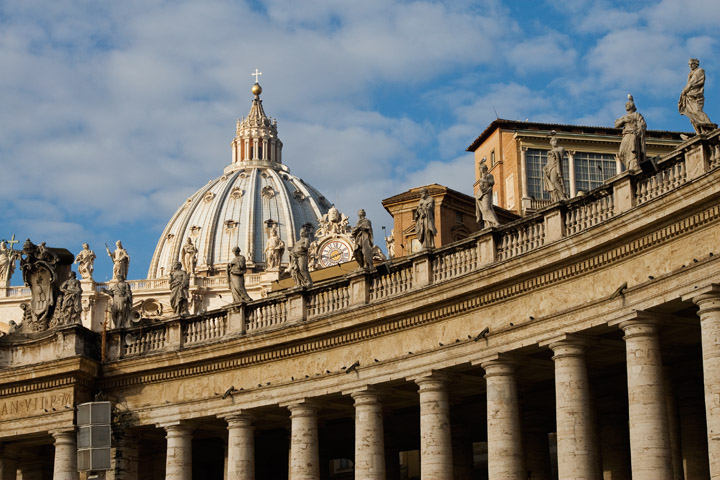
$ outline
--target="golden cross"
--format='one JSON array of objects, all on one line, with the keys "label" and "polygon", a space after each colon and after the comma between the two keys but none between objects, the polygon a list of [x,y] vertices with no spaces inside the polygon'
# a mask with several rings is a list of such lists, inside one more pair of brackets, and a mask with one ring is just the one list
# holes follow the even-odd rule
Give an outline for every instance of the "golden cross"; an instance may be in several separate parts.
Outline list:
[{"label": "golden cross", "polygon": [[256,67],[255,72],[251,73],[251,76],[255,76],[255,82],[257,85],[258,81],[258,77],[263,74],[262,73],[261,71],[260,73]]}]

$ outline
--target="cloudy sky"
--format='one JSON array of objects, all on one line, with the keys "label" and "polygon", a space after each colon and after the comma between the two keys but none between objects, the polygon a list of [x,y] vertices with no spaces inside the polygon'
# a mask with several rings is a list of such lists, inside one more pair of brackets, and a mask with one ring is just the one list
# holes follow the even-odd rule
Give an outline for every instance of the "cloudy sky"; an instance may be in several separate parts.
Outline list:
[{"label": "cloudy sky", "polygon": [[[80,1],[0,0],[0,238],[18,237],[78,251],[84,240],[100,253],[120,238],[131,254],[130,278],[144,278],[158,237],[174,210],[207,181],[219,176],[228,163],[236,119],[247,114],[251,103],[252,70],[260,68],[265,111],[277,120],[285,161],[295,174],[314,186],[352,218],[359,207],[366,208],[378,234],[392,223],[380,200],[414,186],[436,182],[471,194],[474,162],[465,149],[496,115],[510,119],[609,126],[624,112],[625,95],[632,92],[651,129],[690,131],[689,121],[677,113],[677,98],[686,80],[688,57],[698,57],[707,73],[706,111],[714,122],[720,120],[720,3],[715,0],[675,0],[622,2],[567,0],[541,1],[247,0],[166,0]],[[102,253],[96,263],[96,280],[111,276],[111,261]]]}]

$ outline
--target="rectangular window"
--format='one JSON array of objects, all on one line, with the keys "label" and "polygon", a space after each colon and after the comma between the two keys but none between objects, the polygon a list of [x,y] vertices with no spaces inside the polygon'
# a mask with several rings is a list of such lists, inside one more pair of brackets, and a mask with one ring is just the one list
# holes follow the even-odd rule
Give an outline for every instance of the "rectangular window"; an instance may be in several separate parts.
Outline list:
[{"label": "rectangular window", "polygon": [[575,172],[576,178],[576,190],[579,191],[587,192],[602,185],[608,179],[617,174],[615,156],[614,154],[607,154],[584,152],[577,152],[574,157]]},{"label": "rectangular window", "polygon": [[495,153],[495,152],[496,151],[492,150],[490,155],[491,157],[491,165],[489,166],[494,166],[496,162]]},{"label": "rectangular window", "polygon": [[[550,194],[543,189],[543,168],[547,163],[547,150],[533,149],[528,149],[526,153],[526,169],[528,192],[529,196],[536,199],[550,199]],[[563,183],[565,192],[569,197],[569,161],[566,153],[562,160],[562,169]]]},{"label": "rectangular window", "polygon": [[463,216],[461,212],[457,212],[456,210],[456,223],[458,224],[462,224],[463,222]]}]

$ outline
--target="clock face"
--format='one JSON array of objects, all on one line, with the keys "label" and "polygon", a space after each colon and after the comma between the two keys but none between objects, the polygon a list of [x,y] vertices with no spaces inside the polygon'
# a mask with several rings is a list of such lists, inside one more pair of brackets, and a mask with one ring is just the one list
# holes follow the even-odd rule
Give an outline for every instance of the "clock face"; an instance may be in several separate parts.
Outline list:
[{"label": "clock face", "polygon": [[320,252],[320,264],[324,267],[332,266],[349,261],[350,257],[350,247],[345,242],[338,240],[333,240],[323,246]]}]

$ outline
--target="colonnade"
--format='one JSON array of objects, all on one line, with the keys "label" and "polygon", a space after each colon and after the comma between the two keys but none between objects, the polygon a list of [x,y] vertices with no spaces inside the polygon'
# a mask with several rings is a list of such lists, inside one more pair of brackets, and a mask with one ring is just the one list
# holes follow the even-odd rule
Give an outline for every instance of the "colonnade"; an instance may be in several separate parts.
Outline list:
[{"label": "colonnade", "polygon": [[[720,286],[712,285],[689,297],[699,308],[705,399],[705,421],[696,409],[676,405],[668,394],[667,375],[663,366],[660,334],[665,317],[640,311],[611,323],[622,331],[625,348],[627,383],[626,417],[611,409],[610,402],[603,402],[603,422],[597,422],[598,405],[592,394],[586,353],[593,347],[593,337],[564,333],[537,343],[551,352],[554,377],[557,474],[559,479],[603,479],[603,470],[622,472],[624,463],[630,463],[630,471],[618,476],[635,480],[674,480],[683,477],[720,479]],[[524,434],[520,395],[518,389],[518,371],[523,365],[510,353],[477,360],[475,364],[483,369],[486,384],[488,479],[526,479],[529,465],[535,461],[523,441],[533,438]],[[408,379],[417,385],[419,413],[421,479],[428,480],[462,478],[463,472],[454,477],[453,433],[451,429],[450,394],[454,373],[437,370]],[[386,391],[381,385],[368,385],[342,393],[352,399],[354,411],[354,479],[359,480],[383,480],[387,478],[383,404]],[[289,480],[319,480],[321,469],[319,442],[319,399],[304,399],[281,405],[290,412]],[[227,426],[227,479],[255,479],[255,446],[254,417],[251,409],[222,416]],[[192,424],[184,421],[158,425],[165,430],[167,444],[165,478],[172,480],[190,480],[192,476]],[[77,480],[74,430],[52,432],[55,447],[53,477],[57,480]],[[17,458],[6,448],[0,451],[0,480],[9,480],[20,466]],[[678,425],[669,420],[669,412],[678,413],[689,425]],[[138,478],[137,468],[126,468],[126,474],[114,478]],[[688,432],[705,430],[708,434],[706,443]],[[622,428],[629,437],[629,448],[622,446]],[[680,457],[678,441],[689,454]]]}]

